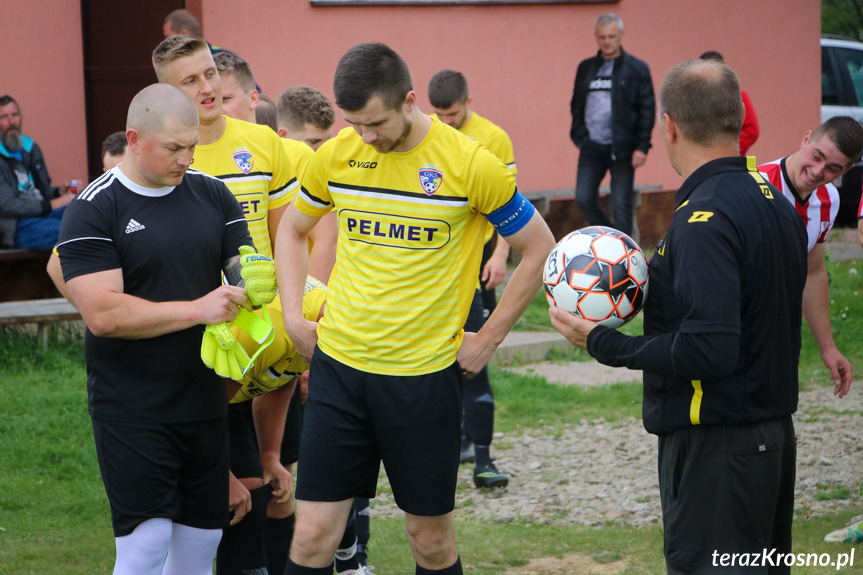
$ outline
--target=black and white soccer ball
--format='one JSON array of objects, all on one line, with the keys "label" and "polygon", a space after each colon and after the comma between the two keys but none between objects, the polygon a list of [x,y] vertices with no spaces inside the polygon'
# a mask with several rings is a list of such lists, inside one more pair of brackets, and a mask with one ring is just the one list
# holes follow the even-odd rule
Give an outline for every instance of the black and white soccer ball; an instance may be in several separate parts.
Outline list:
[{"label": "black and white soccer ball", "polygon": [[543,280],[546,297],[550,306],[557,306],[585,319],[613,328],[620,327],[637,315],[643,305],[648,292],[648,266],[642,250],[629,236],[615,229],[601,226],[591,226],[572,232],[566,236],[553,248],[546,262]]}]

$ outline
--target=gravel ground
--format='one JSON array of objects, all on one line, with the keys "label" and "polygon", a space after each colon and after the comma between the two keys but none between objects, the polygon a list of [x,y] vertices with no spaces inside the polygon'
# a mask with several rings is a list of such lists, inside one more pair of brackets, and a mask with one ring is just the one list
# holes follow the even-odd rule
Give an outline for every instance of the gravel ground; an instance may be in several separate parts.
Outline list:
[{"label": "gravel ground", "polygon": [[[578,424],[525,430],[519,433],[496,434],[496,442],[503,447],[492,449],[498,468],[512,477],[509,486],[502,489],[475,489],[472,482],[472,465],[462,465],[460,469],[456,516],[481,518],[501,522],[518,520],[542,524],[599,526],[610,519],[637,527],[659,522],[661,518],[656,466],[657,440],[643,429],[641,420],[633,419],[611,423],[602,420],[582,421]],[[824,388],[801,393],[799,410],[794,419],[798,442],[796,501],[797,517],[804,518],[847,510],[849,517],[863,507],[863,446],[856,434],[863,426],[863,381],[856,381],[849,396],[841,400],[832,396],[832,389]],[[373,516],[395,516],[401,514],[392,500],[386,480],[382,478]],[[573,373],[576,368],[564,366],[558,371]],[[584,374],[586,364],[578,364],[578,373]],[[601,369],[598,377],[609,377]]]}]

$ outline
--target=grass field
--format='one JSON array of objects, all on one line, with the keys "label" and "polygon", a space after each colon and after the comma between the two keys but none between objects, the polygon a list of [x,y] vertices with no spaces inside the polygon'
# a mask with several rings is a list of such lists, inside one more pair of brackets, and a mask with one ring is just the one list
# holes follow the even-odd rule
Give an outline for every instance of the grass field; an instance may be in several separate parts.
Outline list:
[{"label": "grass field", "polygon": [[[53,341],[47,351],[38,350],[33,336],[6,329],[0,331],[0,552],[0,575],[89,574],[110,573],[114,554],[108,508],[97,467],[87,408],[82,338],[68,335],[63,341]],[[642,574],[664,573],[660,527],[638,529],[610,522],[601,529],[530,524],[522,521],[503,524],[457,518],[458,537],[466,573],[490,575],[539,557],[561,557],[574,553],[600,564],[625,564],[623,573]],[[495,369],[492,378],[498,403],[497,428],[506,431],[539,425],[542,418],[552,418],[563,423],[584,419],[640,417],[640,391],[637,385],[609,386],[589,389],[563,388]],[[863,261],[830,263],[833,326],[838,347],[862,371],[863,367]],[[414,573],[400,519],[373,519],[373,552],[377,573],[386,575]],[[838,553],[850,547],[823,544],[824,533],[842,525],[851,512],[796,522],[794,529],[795,546],[809,553]],[[804,329],[800,371],[804,386],[827,384],[817,347]],[[538,297],[524,321],[549,329],[545,301]],[[829,567],[794,568],[793,573],[813,574],[831,571]],[[858,549],[857,566],[844,572],[863,572],[863,550]],[[586,359],[585,354],[575,353],[557,359]],[[641,325],[637,321],[625,329],[638,333]]]}]

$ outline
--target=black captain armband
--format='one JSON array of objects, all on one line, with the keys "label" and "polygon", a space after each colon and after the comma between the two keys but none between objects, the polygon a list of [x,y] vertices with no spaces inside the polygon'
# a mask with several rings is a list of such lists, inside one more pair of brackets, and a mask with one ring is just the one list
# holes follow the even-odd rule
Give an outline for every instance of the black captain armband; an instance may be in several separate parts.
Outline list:
[{"label": "black captain armband", "polygon": [[521,230],[531,219],[535,211],[534,205],[516,190],[511,200],[506,204],[486,216],[488,220],[502,236],[506,237],[514,234]]}]

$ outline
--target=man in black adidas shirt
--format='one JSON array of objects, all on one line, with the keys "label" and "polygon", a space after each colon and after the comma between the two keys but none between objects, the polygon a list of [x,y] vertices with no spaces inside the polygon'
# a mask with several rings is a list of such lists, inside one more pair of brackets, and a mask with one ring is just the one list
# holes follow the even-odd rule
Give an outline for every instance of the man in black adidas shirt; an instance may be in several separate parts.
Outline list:
[{"label": "man in black adidas shirt", "polygon": [[659,437],[659,481],[663,512],[665,557],[669,574],[717,572],[738,573],[742,565],[729,563],[734,553],[749,566],[766,562],[761,552],[774,550],[765,568],[747,572],[786,573],[790,570],[775,557],[790,552],[796,452],[791,414],[797,409],[802,293],[806,280],[807,238],[802,222],[789,202],[757,172],[754,158],[738,157],[737,146],[742,119],[742,104],[737,76],[722,63],[695,61],[676,66],[665,79],[660,94],[660,131],[673,168],[686,179],[675,196],[677,207],[668,231],[650,262],[650,291],[645,307],[644,336],[631,337],[577,318],[555,307],[550,310],[553,326],[603,364],[644,370],[644,426]]},{"label": "man in black adidas shirt", "polygon": [[[199,359],[204,325],[233,320],[247,299],[240,282],[239,246],[252,245],[244,214],[228,189],[218,180],[189,169],[198,137],[198,118],[194,104],[179,88],[159,83],[142,90],[130,103],[126,134],[129,143],[126,160],[89,185],[67,208],[62,224],[58,250],[69,295],[85,320],[89,407],[101,472],[111,507],[117,552],[114,574],[208,573],[228,514],[228,454],[225,383]],[[233,285],[221,285],[222,271]]]}]

